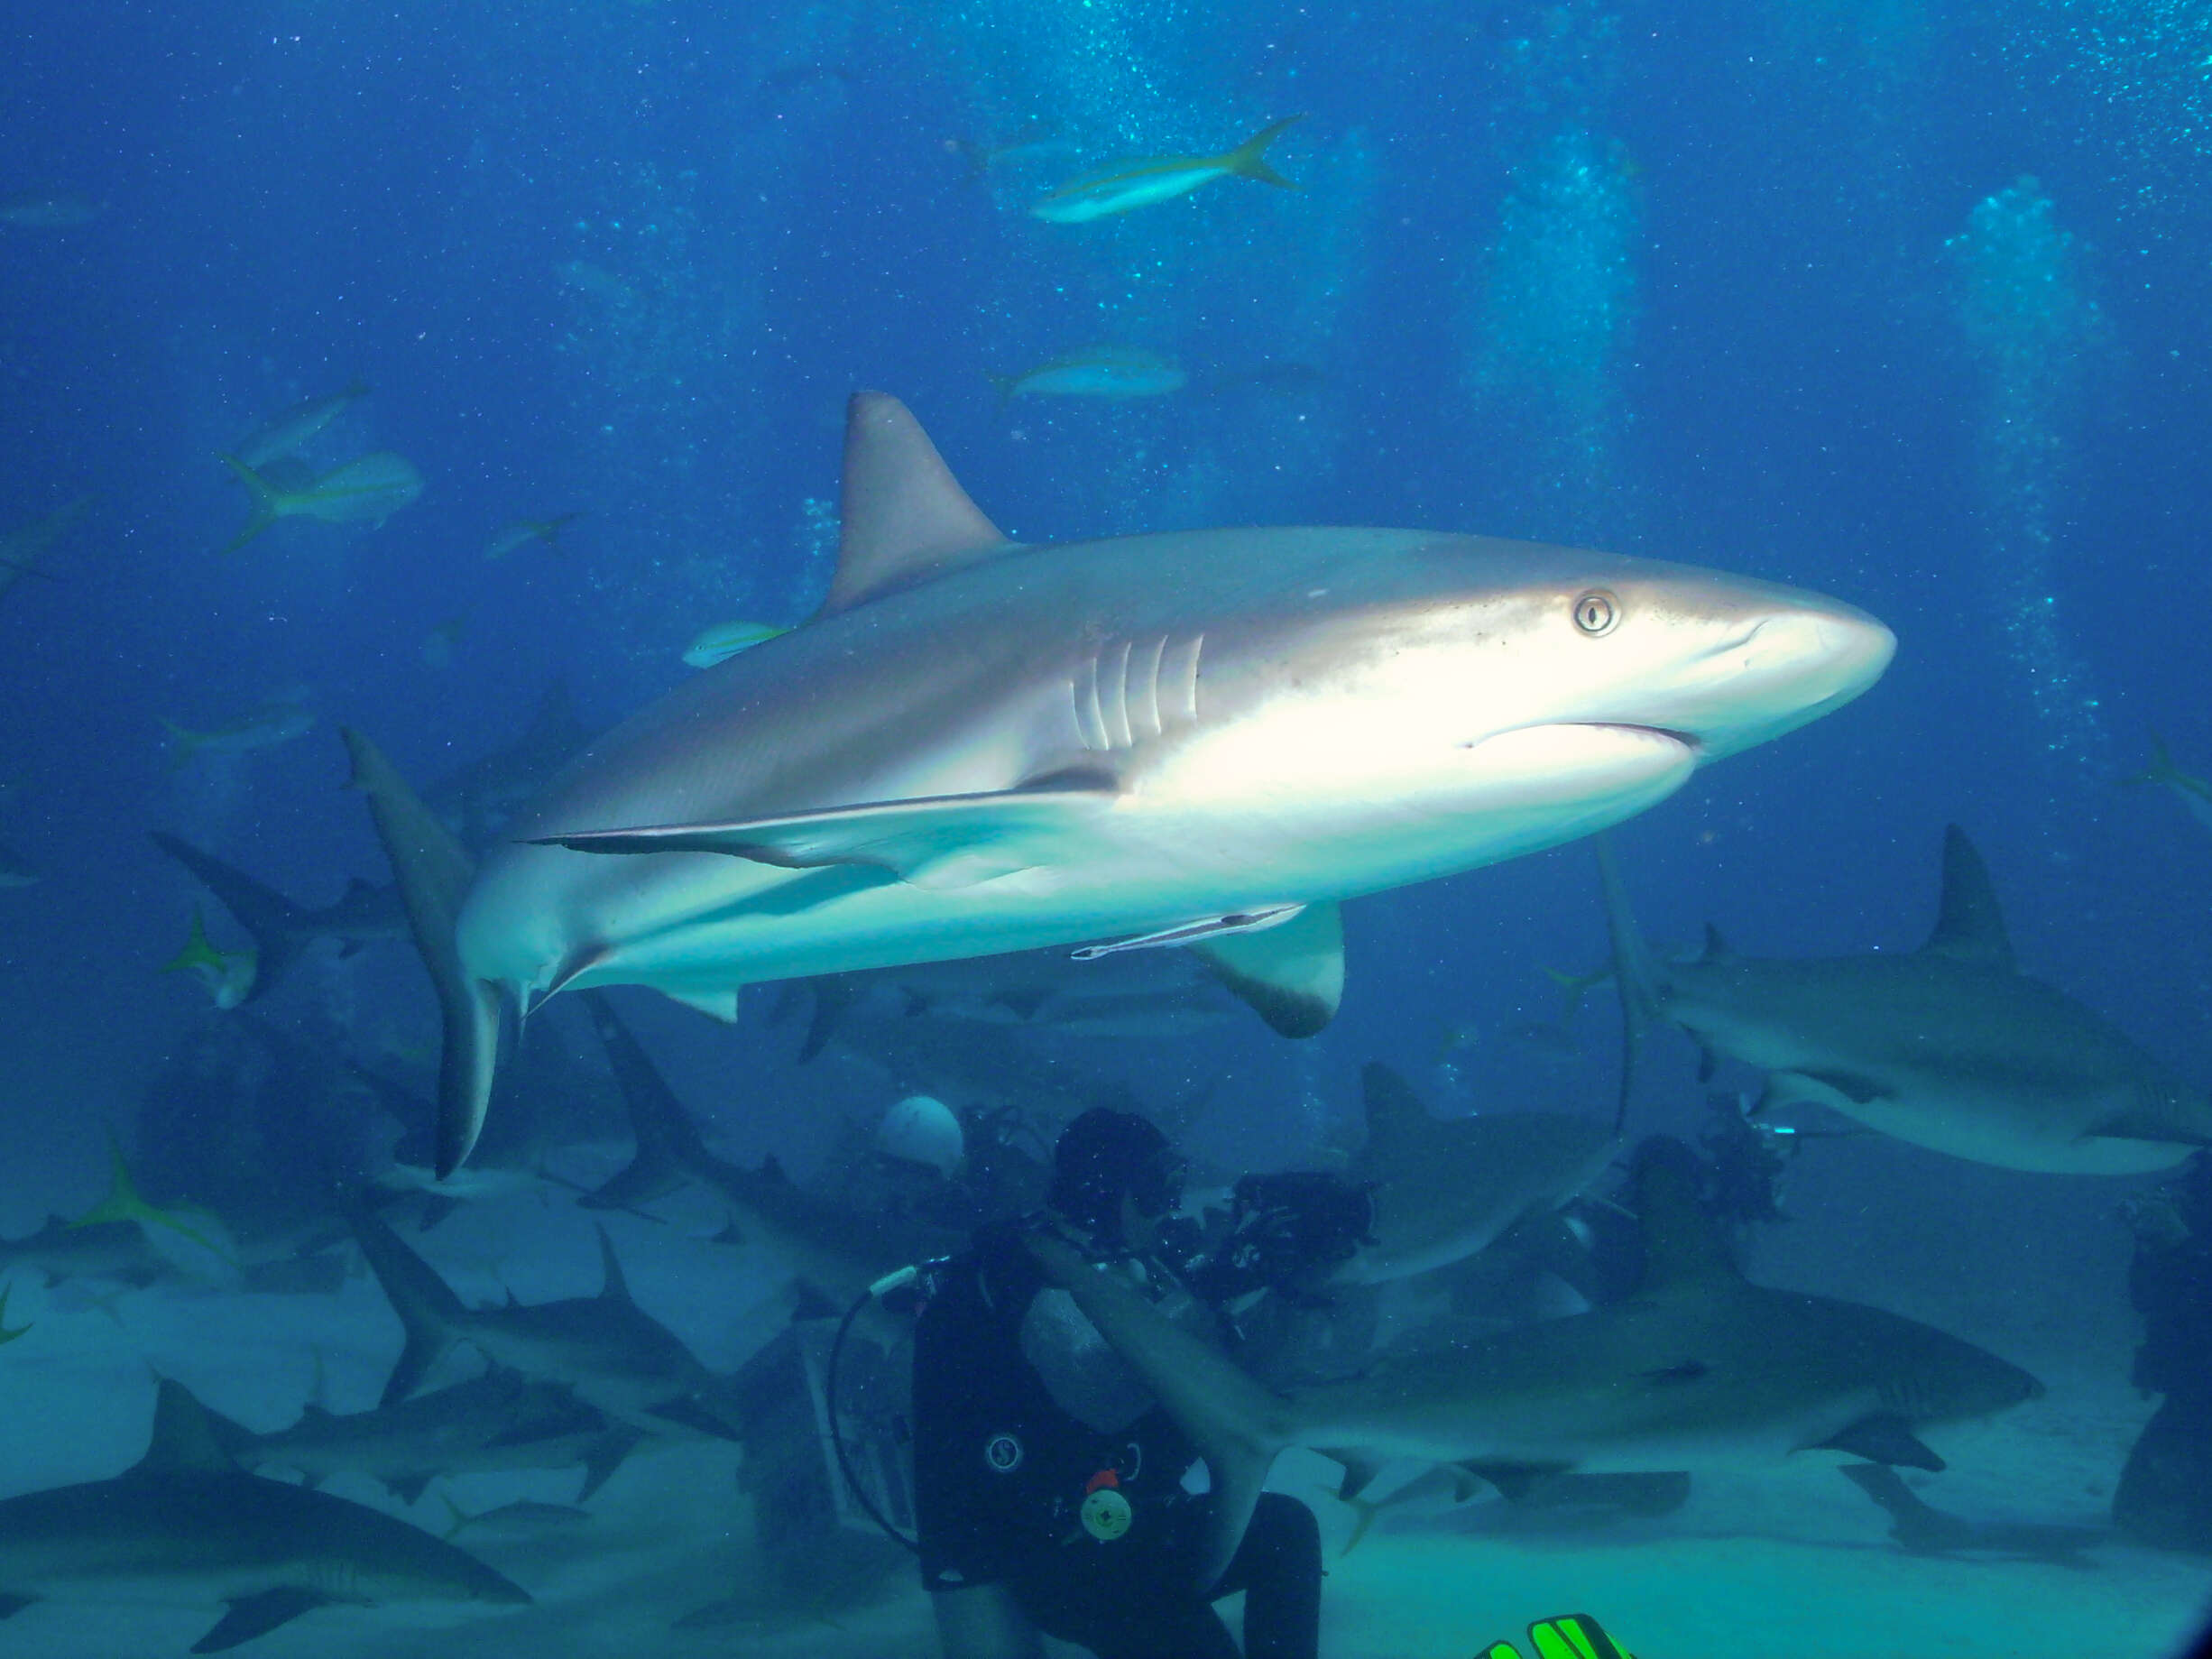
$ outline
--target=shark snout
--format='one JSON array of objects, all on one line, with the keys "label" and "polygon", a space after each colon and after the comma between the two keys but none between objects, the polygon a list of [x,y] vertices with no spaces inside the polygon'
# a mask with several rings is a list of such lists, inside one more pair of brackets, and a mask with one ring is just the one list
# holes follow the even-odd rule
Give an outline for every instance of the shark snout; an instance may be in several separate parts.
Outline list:
[{"label": "shark snout", "polygon": [[1857,697],[1877,681],[1895,654],[1894,633],[1874,617],[1841,603],[1820,601],[1792,605],[1738,621],[1716,641],[1682,662],[1669,696],[1661,695],[1645,724],[1695,737],[1703,760],[1717,759],[1772,740]]}]

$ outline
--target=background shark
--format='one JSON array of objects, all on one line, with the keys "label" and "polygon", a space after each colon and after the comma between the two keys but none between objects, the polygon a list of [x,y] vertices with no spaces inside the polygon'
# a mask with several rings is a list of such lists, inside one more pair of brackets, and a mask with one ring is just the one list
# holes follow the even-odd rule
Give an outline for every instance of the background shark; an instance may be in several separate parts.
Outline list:
[{"label": "background shark", "polygon": [[1658,962],[1643,945],[1608,851],[1600,853],[1616,965],[1633,1032],[1655,1018],[1679,1025],[1710,1055],[1727,1055],[1768,1073],[1764,1105],[1823,1104],[1900,1139],[1976,1161],[2032,1172],[2123,1175],[2171,1168],[2212,1141],[2212,1100],[2189,1087],[2102,1018],[2051,986],[2019,972],[1986,867],[1961,829],[1946,830],[1940,919],[1921,949],[1799,962],[1738,957],[1712,932],[1697,961]]},{"label": "background shark", "polygon": [[321,1606],[420,1599],[477,1600],[516,1606],[531,1600],[522,1589],[451,1544],[360,1504],[244,1473],[222,1450],[205,1413],[180,1384],[164,1379],[160,1387],[150,1448],[136,1466],[113,1479],[21,1496],[0,1502],[0,1618],[46,1599],[225,1603],[229,1609],[190,1651],[208,1654],[237,1646]]},{"label": "background shark", "polygon": [[1122,1278],[1095,1269],[1058,1240],[1032,1239],[1031,1250],[1192,1437],[1213,1474],[1211,1546],[1198,1581],[1210,1583],[1233,1553],[1272,1461],[1287,1445],[1310,1446],[1345,1465],[1345,1491],[1357,1494],[1389,1459],[1463,1466],[1511,1495],[1556,1472],[1691,1470],[1753,1465],[1820,1448],[1939,1470],[1943,1461],[1916,1437],[1922,1427],[1993,1413],[2040,1395],[2041,1386],[2024,1371],[1967,1342],[1914,1321],[1851,1302],[1753,1286],[1737,1271],[1719,1237],[1695,1208],[1690,1179],[1664,1155],[1642,1161],[1636,1187],[1646,1256],[1643,1286],[1627,1302],[1378,1365],[1358,1379],[1280,1392],[1264,1387],[1209,1342],[1172,1324]]},{"label": "background shark", "polygon": [[640,982],[728,1018],[742,982],[1110,938],[1193,945],[1284,1031],[1312,1032],[1332,1013],[1342,979],[1336,900],[1503,860],[1590,833],[1664,798],[1700,765],[1775,737],[1858,696],[1882,674],[1895,647],[1888,629],[1848,605],[1764,583],[1602,554],[1428,532],[1297,529],[1161,535],[1027,549],[1011,545],[970,502],[910,414],[890,397],[860,394],[848,415],[839,569],[816,620],[700,674],[588,749],[512,831],[521,841],[490,852],[461,906],[441,986],[448,1039],[441,1170],[465,1158],[482,1124],[500,1013],[571,986]]}]

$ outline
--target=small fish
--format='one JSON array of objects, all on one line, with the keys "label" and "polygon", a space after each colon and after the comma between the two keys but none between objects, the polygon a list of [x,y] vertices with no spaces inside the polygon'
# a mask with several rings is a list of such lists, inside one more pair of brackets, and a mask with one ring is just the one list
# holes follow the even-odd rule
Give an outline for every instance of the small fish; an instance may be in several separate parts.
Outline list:
[{"label": "small fish", "polygon": [[312,708],[297,699],[283,699],[271,703],[224,726],[203,731],[188,729],[164,717],[157,717],[177,744],[171,770],[182,770],[202,752],[241,753],[278,746],[303,735],[314,728],[318,717]]},{"label": "small fish", "polygon": [[368,394],[368,386],[356,377],[336,393],[301,401],[260,423],[231,452],[249,467],[263,471],[278,458],[294,456],[357,401]]},{"label": "small fish", "polygon": [[[219,1221],[209,1212],[180,1206],[165,1208],[149,1203],[138,1194],[119,1142],[110,1131],[111,1184],[107,1195],[91,1210],[67,1224],[72,1230],[94,1229],[106,1223],[124,1222],[136,1225],[146,1240],[168,1258],[164,1245],[181,1238],[234,1270],[237,1267],[237,1251]],[[185,1266],[171,1257],[172,1265]]]},{"label": "small fish", "polygon": [[430,668],[444,670],[453,665],[455,649],[468,620],[467,615],[464,613],[447,619],[430,631],[425,637],[418,650],[421,659]]},{"label": "small fish", "polygon": [[682,661],[696,669],[710,667],[752,647],[790,631],[761,622],[740,621],[710,626],[698,634],[682,654]]},{"label": "small fish", "polygon": [[2155,733],[2152,733],[2152,759],[2149,770],[2124,780],[2130,785],[2159,783],[2171,790],[2201,825],[2212,829],[2212,782],[2177,769],[2162,739]]},{"label": "small fish", "polygon": [[1050,193],[1029,209],[1032,216],[1051,223],[1075,224],[1127,212],[1184,195],[1218,178],[1234,175],[1284,189],[1300,188],[1270,167],[1264,159],[1267,149],[1284,132],[1304,116],[1297,115],[1272,124],[1231,151],[1213,156],[1168,156],[1124,161],[1069,183]]},{"label": "small fish", "polygon": [[18,888],[33,884],[42,879],[42,874],[18,853],[4,843],[0,843],[0,888]]},{"label": "small fish", "polygon": [[93,221],[104,211],[105,204],[95,203],[86,198],[70,192],[31,190],[0,196],[0,223],[22,228],[65,228],[79,226]]},{"label": "small fish", "polygon": [[425,482],[411,464],[395,453],[378,450],[303,482],[290,476],[265,475],[233,455],[221,457],[253,496],[253,511],[245,527],[220,550],[229,554],[244,547],[282,517],[308,517],[332,523],[382,522],[388,515],[420,499]]},{"label": "small fish", "polygon": [[214,946],[206,933],[201,911],[196,905],[187,943],[176,957],[163,965],[162,972],[189,972],[206,987],[217,1008],[226,1011],[235,1008],[249,996],[254,985],[258,969],[258,953],[251,947],[227,953]]},{"label": "small fish", "polygon": [[95,498],[87,493],[22,526],[0,535],[0,594],[25,575],[51,578],[49,573],[40,568],[40,561],[56,543],[85,516]]},{"label": "small fish", "polygon": [[489,560],[500,559],[534,541],[541,541],[553,550],[559,550],[558,534],[562,528],[583,515],[580,510],[561,514],[548,520],[521,520],[504,527],[495,533],[486,547],[484,556]]},{"label": "small fish", "polygon": [[1013,376],[987,375],[1002,400],[1030,395],[1126,400],[1166,395],[1184,387],[1188,377],[1174,359],[1140,348],[1101,346],[1069,354]]}]

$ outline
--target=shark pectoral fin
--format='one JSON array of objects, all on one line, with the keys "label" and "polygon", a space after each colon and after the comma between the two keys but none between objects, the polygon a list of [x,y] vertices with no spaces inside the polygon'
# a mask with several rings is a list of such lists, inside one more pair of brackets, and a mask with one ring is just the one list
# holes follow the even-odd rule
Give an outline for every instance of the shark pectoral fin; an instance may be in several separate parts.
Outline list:
[{"label": "shark pectoral fin", "polygon": [[1875,1414],[1854,1422],[1834,1436],[1804,1449],[1840,1451],[1876,1463],[1915,1468],[1939,1473],[1946,1468],[1945,1461],[1913,1435],[1904,1420],[1892,1414]]},{"label": "shark pectoral fin", "polygon": [[329,1603],[330,1598],[306,1586],[283,1586],[230,1601],[228,1612],[189,1651],[196,1654],[225,1651],[256,1638],[308,1612]]},{"label": "shark pectoral fin", "polygon": [[1531,1461],[1514,1460],[1470,1461],[1461,1467],[1497,1488],[1508,1501],[1520,1502],[1528,1498],[1544,1480],[1568,1471],[1571,1466],[1564,1461]]},{"label": "shark pectoral fin", "polygon": [[1324,1456],[1342,1465],[1343,1474],[1336,1493],[1340,1500],[1349,1503],[1360,1496],[1380,1473],[1382,1461],[1359,1451],[1332,1448],[1316,1448]]},{"label": "shark pectoral fin", "polygon": [[388,1478],[384,1482],[389,1491],[403,1504],[410,1507],[419,1501],[433,1477],[428,1473],[412,1473],[406,1475]]},{"label": "shark pectoral fin", "polygon": [[1278,1034],[1294,1039],[1315,1035],[1331,1022],[1340,1004],[1344,984],[1343,937],[1340,906],[1333,902],[1308,904],[1266,930],[1218,935],[1195,943],[1191,949],[1230,989],[1248,1003]]},{"label": "shark pectoral fin", "polygon": [[1769,1073],[1752,1116],[1774,1108],[1813,1105],[1847,1112],[1889,1097],[1893,1092],[1875,1079],[1839,1069],[1802,1069]]},{"label": "shark pectoral fin", "polygon": [[34,1596],[14,1594],[0,1594],[0,1621],[11,1618],[41,1599]]},{"label": "shark pectoral fin", "polygon": [[684,990],[662,986],[657,988],[671,1000],[725,1024],[733,1024],[737,1021],[740,988],[735,987],[712,990]]},{"label": "shark pectoral fin", "polygon": [[594,853],[717,853],[792,871],[854,864],[887,871],[900,880],[932,888],[963,888],[1036,867],[1066,862],[1066,841],[1117,798],[1099,778],[1084,775],[1013,790],[880,802],[771,818],[572,833],[538,838],[537,843]]},{"label": "shark pectoral fin", "polygon": [[588,1501],[612,1476],[643,1436],[632,1429],[613,1428],[594,1445],[585,1461],[585,1475],[577,1498],[578,1504]]},{"label": "shark pectoral fin", "polygon": [[2158,1111],[2155,1106],[2132,1102],[2115,1108],[2084,1130],[2080,1139],[2108,1138],[2202,1147],[2212,1143],[2201,1130],[2192,1130],[2172,1114]]}]

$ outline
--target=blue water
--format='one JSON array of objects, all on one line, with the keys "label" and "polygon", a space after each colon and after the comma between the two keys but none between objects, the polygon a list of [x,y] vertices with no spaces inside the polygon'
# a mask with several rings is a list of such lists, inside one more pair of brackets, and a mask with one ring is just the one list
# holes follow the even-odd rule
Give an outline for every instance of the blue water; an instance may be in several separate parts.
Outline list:
[{"label": "blue water", "polygon": [[[1681,939],[1710,918],[1761,955],[1910,948],[1930,925],[1942,826],[1967,825],[1990,861],[2023,963],[2110,1017],[2187,1079],[2212,1080],[2212,838],[2166,790],[2124,787],[2160,733],[2184,770],[2212,773],[2202,637],[2212,618],[2205,252],[2212,236],[2212,13],[2171,0],[1466,6],[974,0],[957,5],[601,4],[101,4],[14,9],[0,30],[0,192],[64,192],[92,209],[81,224],[0,228],[0,532],[95,491],[90,514],[0,602],[0,837],[44,878],[0,896],[0,1156],[16,1169],[8,1232],[97,1197],[104,1125],[124,1130],[158,1067],[214,1014],[170,959],[201,895],[145,838],[168,828],[317,903],[382,868],[333,730],[358,726],[422,781],[510,738],[557,677],[598,728],[686,677],[677,654],[712,622],[798,622],[824,592],[842,399],[866,386],[907,401],[986,513],[1025,541],[1246,521],[1408,524],[1590,544],[1797,583],[1861,604],[1898,633],[1896,666],[1859,704],[1700,776],[1618,837],[1646,930]],[[1541,965],[1583,968],[1604,950],[1590,859],[1574,847],[1351,907],[1351,981],[1338,1024],[1296,1057],[1253,1039],[1173,1060],[1177,1081],[1231,1074],[1201,1139],[1222,1161],[1251,1160],[1349,1111],[1359,1064],[1388,1056],[1450,1106],[1608,1101],[1607,1009],[1585,1015],[1574,1065],[1487,1038],[1446,1055],[1442,1034],[1554,1018]],[[1828,1190],[1800,1170],[1811,1271],[1849,1249],[1936,1284],[1946,1249],[2025,1304],[2077,1305],[2125,1366],[2124,1184],[1854,1157]],[[286,521],[227,558],[246,501],[215,457],[267,413],[360,377],[373,388],[309,448],[318,466],[384,447],[410,459],[428,489],[380,527]],[[1123,217],[1059,226],[1023,209],[1096,161],[1225,149],[1273,118],[1304,114],[1270,155],[1297,192],[1229,180]],[[427,1042],[429,1001],[402,946],[302,972],[290,1006]],[[1191,384],[1158,400],[999,400],[987,379],[1101,344],[1171,355]],[[214,727],[301,687],[320,719],[302,740],[173,770],[159,719]],[[755,1085],[723,1127],[746,1152],[825,1147],[820,1101]],[[748,1046],[670,1020],[665,1063],[709,1098]],[[1647,1107],[1655,1127],[1698,1122],[1686,1056],[1670,1050]],[[560,545],[482,557],[502,525],[576,511]],[[1046,141],[972,177],[961,146]]]}]

